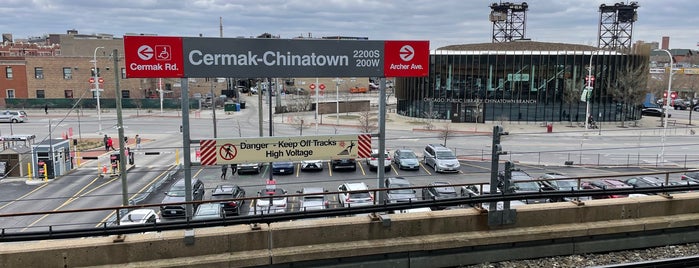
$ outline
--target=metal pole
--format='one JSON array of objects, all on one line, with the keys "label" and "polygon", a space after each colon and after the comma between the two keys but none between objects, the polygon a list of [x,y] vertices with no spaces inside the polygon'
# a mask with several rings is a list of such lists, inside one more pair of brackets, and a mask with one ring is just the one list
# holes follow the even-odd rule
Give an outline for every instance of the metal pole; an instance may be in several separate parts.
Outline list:
[{"label": "metal pole", "polygon": [[319,123],[318,120],[319,110],[318,112],[319,106],[318,108],[319,102],[319,93],[320,89],[318,87],[318,78],[316,78],[316,88],[318,88],[318,90],[315,90],[314,88],[316,106],[315,107],[315,113],[314,117],[315,121],[315,125],[316,135],[318,135],[318,127]]},{"label": "metal pole", "polygon": [[127,158],[125,154],[124,131],[123,125],[122,110],[121,96],[120,92],[119,77],[118,50],[114,48],[112,55],[114,59],[115,91],[116,104],[117,120],[117,125],[119,141],[119,175],[121,179],[122,189],[122,206],[129,206],[128,199],[128,192],[127,175],[126,168]]},{"label": "metal pole", "polygon": [[216,104],[214,90],[214,86],[213,79],[215,79],[216,78],[212,78],[211,83],[210,94],[211,92],[212,117],[213,123],[213,134],[214,138],[217,138],[217,132],[216,113],[216,108],[215,110]]},{"label": "metal pole", "polygon": [[[193,200],[192,193],[192,185],[191,180],[192,176],[191,171],[191,151],[190,147],[191,139],[190,141],[189,110],[188,78],[181,78],[182,102],[181,106],[182,112],[182,123],[183,153],[184,163],[183,161],[184,168],[183,168],[185,183],[185,201],[190,202]],[[193,214],[193,205],[189,202],[185,207],[185,213],[187,218],[191,218]]]},{"label": "metal pole", "polygon": [[[385,188],[384,182],[385,172],[384,160],[386,156],[384,155],[385,149],[385,136],[386,98],[386,81],[385,77],[380,77],[379,100],[379,106],[378,121],[379,125],[378,142],[378,152],[377,185],[378,188]],[[378,194],[378,200],[379,204],[383,204],[385,200],[383,194]]]},{"label": "metal pole", "polygon": [[[271,83],[272,79],[268,77],[268,93],[269,115],[269,136],[272,137],[273,135],[273,124],[272,103],[272,87]],[[269,162],[269,181],[273,180],[272,167],[272,162]],[[270,202],[270,208],[271,206],[272,202],[271,204]]]},{"label": "metal pole", "polygon": [[339,82],[339,78],[340,77],[336,78],[336,125],[339,125]]},{"label": "metal pole", "polygon": [[671,90],[673,71],[673,61],[672,54],[668,50],[662,49],[659,51],[663,51],[667,53],[670,59],[670,64],[668,82],[668,86],[666,95],[666,101],[664,109],[664,114],[663,131],[661,140],[661,144],[660,161],[664,166],[664,158],[665,144],[667,128],[669,116],[669,111],[671,100]]},{"label": "metal pole", "polygon": [[97,110],[98,116],[98,134],[102,134],[101,114],[100,99],[100,93],[101,89],[99,88],[97,62],[96,58],[96,54],[97,50],[101,48],[104,49],[104,47],[96,47],[93,54],[93,69],[94,67],[93,77],[94,81],[93,81],[95,89]]},{"label": "metal pole", "polygon": [[263,112],[263,102],[261,85],[260,81],[257,81],[256,84],[257,93],[258,97],[258,115],[259,121],[258,119],[259,135],[261,137],[263,137],[263,117],[264,119]]},{"label": "metal pole", "polygon": [[[592,61],[594,54],[595,56],[596,51],[595,51],[591,53],[589,62],[588,73],[587,81],[586,90],[591,90],[592,88],[592,84],[591,86],[592,80]],[[585,122],[585,129],[588,130],[589,128],[589,124],[588,120],[590,117],[590,99],[588,96],[592,94],[588,92],[585,97],[586,101],[586,115],[584,120]]]}]

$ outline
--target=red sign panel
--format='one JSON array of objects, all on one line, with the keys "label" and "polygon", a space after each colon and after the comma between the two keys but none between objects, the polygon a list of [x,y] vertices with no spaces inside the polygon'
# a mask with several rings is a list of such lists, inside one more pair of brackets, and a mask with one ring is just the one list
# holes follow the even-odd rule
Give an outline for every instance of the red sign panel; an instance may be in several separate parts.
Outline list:
[{"label": "red sign panel", "polygon": [[184,78],[184,69],[183,65],[184,61],[183,52],[182,37],[137,36],[124,36],[124,47],[126,71],[127,78],[159,78],[163,77],[174,78]]},{"label": "red sign panel", "polygon": [[428,75],[429,69],[429,41],[385,41],[384,50],[384,76],[389,77],[423,77]]}]

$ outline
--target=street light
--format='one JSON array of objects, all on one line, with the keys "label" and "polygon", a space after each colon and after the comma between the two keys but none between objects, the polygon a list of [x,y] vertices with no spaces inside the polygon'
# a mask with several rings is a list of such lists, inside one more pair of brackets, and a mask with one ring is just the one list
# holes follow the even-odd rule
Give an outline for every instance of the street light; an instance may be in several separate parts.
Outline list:
[{"label": "street light", "polygon": [[94,86],[96,88],[92,89],[96,92],[97,114],[98,112],[98,127],[99,125],[98,132],[100,134],[102,134],[101,130],[102,130],[101,118],[100,97],[100,92],[101,90],[99,86],[98,75],[97,63],[96,56],[97,50],[101,48],[104,49],[104,47],[96,47],[94,51],[93,58],[92,63],[93,61],[93,76],[94,82],[93,80]]},{"label": "street light", "polygon": [[593,89],[592,84],[593,77],[592,74],[592,61],[593,57],[596,53],[602,51],[600,50],[591,53],[588,70],[587,83],[587,84],[584,91],[585,95],[584,97],[586,102],[586,115],[584,120],[585,122],[585,129],[588,130],[589,128],[590,108],[591,110],[590,99],[591,93]]},{"label": "street light", "polygon": [[663,108],[664,113],[663,132],[661,140],[661,151],[660,153],[661,163],[664,163],[664,154],[666,134],[669,115],[669,111],[671,100],[671,90],[673,71],[673,59],[672,55],[669,50],[663,49],[657,49],[654,51],[663,51],[667,53],[670,59],[670,66],[669,71],[668,84],[666,100],[664,110]]}]

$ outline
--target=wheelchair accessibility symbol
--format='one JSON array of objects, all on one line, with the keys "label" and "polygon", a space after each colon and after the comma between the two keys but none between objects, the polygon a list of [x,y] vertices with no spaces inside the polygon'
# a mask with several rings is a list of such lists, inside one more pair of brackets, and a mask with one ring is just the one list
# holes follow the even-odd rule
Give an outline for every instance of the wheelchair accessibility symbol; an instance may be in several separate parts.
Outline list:
[{"label": "wheelchair accessibility symbol", "polygon": [[237,154],[237,148],[232,144],[228,143],[220,147],[219,152],[220,157],[224,159],[225,160],[231,160],[235,158]]}]

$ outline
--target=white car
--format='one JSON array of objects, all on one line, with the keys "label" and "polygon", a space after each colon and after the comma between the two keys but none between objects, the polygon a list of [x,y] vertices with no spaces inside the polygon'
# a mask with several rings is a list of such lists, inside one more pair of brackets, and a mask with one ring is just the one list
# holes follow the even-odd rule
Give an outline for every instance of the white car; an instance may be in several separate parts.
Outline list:
[{"label": "white car", "polygon": [[18,123],[22,123],[29,120],[29,119],[25,111],[11,111],[7,110],[3,112],[0,112],[0,122]]},{"label": "white car", "polygon": [[373,205],[374,198],[370,191],[366,183],[362,182],[356,182],[354,183],[344,183],[338,187],[339,194],[338,195],[338,199],[341,205],[345,207],[358,206],[364,206]]},{"label": "white car", "polygon": [[282,189],[278,188],[263,188],[258,194],[259,198],[255,200],[255,207],[251,209],[250,214],[268,214],[285,212],[287,206],[287,202],[286,191]]},{"label": "white car", "polygon": [[321,187],[306,187],[302,189],[304,190],[297,192],[304,195],[301,197],[300,204],[301,210],[320,210],[328,208],[329,203],[326,199],[325,194],[326,191]]},{"label": "white car", "polygon": [[120,219],[119,225],[128,225],[147,224],[151,224],[160,222],[160,218],[155,210],[151,209],[137,209],[129,212]]},{"label": "white car", "polygon": [[[377,170],[379,162],[378,161],[379,156],[378,149],[372,149],[372,153],[370,158],[366,158],[365,161],[367,165],[368,165],[370,170]],[[390,157],[388,151],[384,151],[384,170],[386,171],[390,171],[392,162]]]},{"label": "white car", "polygon": [[303,160],[305,161],[301,161],[301,170],[304,171],[315,170],[319,170],[317,171],[323,170],[323,161],[321,160]]}]

